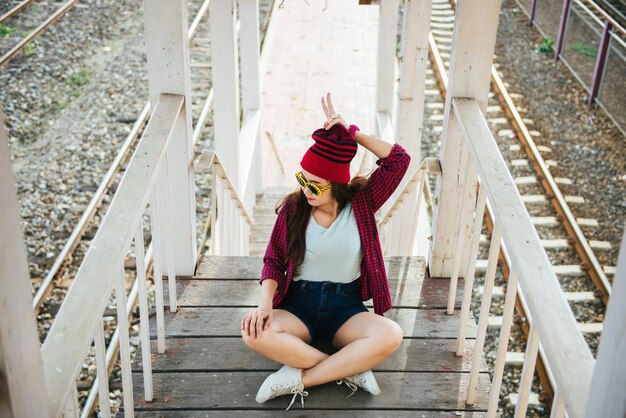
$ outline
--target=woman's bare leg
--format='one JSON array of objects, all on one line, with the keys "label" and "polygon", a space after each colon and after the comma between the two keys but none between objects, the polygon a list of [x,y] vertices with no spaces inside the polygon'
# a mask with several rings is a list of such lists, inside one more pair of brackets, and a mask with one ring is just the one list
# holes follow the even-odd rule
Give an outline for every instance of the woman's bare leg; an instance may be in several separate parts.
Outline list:
[{"label": "woman's bare leg", "polygon": [[342,347],[339,351],[323,360],[307,370],[303,371],[302,379],[305,388],[333,381],[357,374],[370,369],[384,360],[397,350],[402,341],[403,334],[400,326],[391,320],[370,312],[362,312],[353,316],[340,327],[333,340],[333,346]]},{"label": "woman's bare leg", "polygon": [[268,359],[297,368],[307,369],[313,367],[329,356],[308,344],[311,342],[311,337],[307,327],[301,320],[291,313],[287,311],[276,308],[273,312],[273,319],[269,328],[261,333],[261,335],[256,338],[246,335],[242,330],[242,337],[245,343],[252,349]]}]

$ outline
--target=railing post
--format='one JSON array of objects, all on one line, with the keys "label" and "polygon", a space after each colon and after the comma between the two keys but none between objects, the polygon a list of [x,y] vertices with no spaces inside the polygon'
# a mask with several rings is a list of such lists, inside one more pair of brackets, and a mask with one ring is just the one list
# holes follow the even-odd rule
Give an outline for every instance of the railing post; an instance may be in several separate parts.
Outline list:
[{"label": "railing post", "polygon": [[[431,0],[421,1],[404,0],[404,11],[403,15],[401,55],[399,59],[400,69],[400,83],[397,98],[397,113],[393,115],[396,142],[402,144],[412,157],[412,165],[420,164],[420,146],[423,124],[426,72],[428,60],[428,36],[430,27],[431,5]],[[401,230],[407,232],[409,238],[414,236],[407,226],[412,225],[416,216],[413,209],[416,205],[417,190],[408,194],[405,198],[405,204],[400,207],[388,227],[391,236],[396,236],[395,231]],[[413,255],[414,239],[396,239],[386,254],[391,255]],[[412,230],[417,228],[416,222]],[[385,81],[378,79],[379,83]]]},{"label": "railing post", "polygon": [[529,21],[528,23],[530,27],[532,27],[534,23],[536,12],[536,8],[538,0],[532,0],[530,13],[529,14]]},{"label": "railing post", "polygon": [[[210,1],[209,12],[210,24],[212,75],[214,95],[213,117],[215,142],[215,150],[227,172],[232,176],[231,180],[234,185],[239,185],[238,172],[240,121],[239,98],[239,76],[238,53],[236,26],[237,9],[235,0]],[[249,30],[243,26],[241,32]]]},{"label": "railing post", "polygon": [[597,358],[591,383],[586,413],[586,417],[620,418],[626,416],[626,390],[626,366],[624,362],[615,359],[626,359],[626,234],[624,234],[618,258],[617,269],[613,283],[612,295],[608,305],[604,323],[604,329],[598,351]]},{"label": "railing post", "polygon": [[606,61],[608,53],[608,49],[610,41],[612,25],[609,21],[606,21],[602,35],[600,46],[596,60],[593,77],[587,103],[590,106],[592,106],[600,90],[601,83],[603,79],[606,65]]},{"label": "railing post", "polygon": [[380,0],[378,38],[376,96],[376,112],[384,112],[391,116],[393,108],[393,95],[395,79],[395,69],[397,26],[399,4],[399,0]]},{"label": "railing post", "polygon": [[[240,37],[240,44],[242,103],[244,118],[247,117],[248,112],[260,110],[260,44],[259,21],[259,9],[258,0],[239,0],[239,12],[241,24]],[[256,193],[262,189],[262,163],[260,141],[260,129],[258,129],[254,143],[251,168],[241,167],[243,172],[253,174],[241,179],[238,192],[247,208],[253,208]]]},{"label": "railing post", "polygon": [[3,235],[0,250],[0,375],[2,382],[0,386],[0,417],[41,417],[48,416],[48,398],[43,376],[42,361],[35,317],[32,307],[32,300],[26,251],[20,222],[19,207],[14,178],[12,171],[7,137],[2,112],[0,112],[0,195],[3,201],[0,207],[0,229]]},{"label": "railing post", "polygon": [[426,73],[428,62],[428,36],[430,29],[430,21],[432,0],[418,1],[404,0],[404,16],[402,28],[402,42],[400,62],[400,82],[397,100],[398,102],[395,126],[395,135],[397,142],[401,144],[411,156],[414,163],[418,165],[421,161],[420,154],[420,144],[423,127]]},{"label": "railing post", "polygon": [[555,60],[558,61],[561,53],[564,41],[566,28],[567,28],[567,22],[569,18],[570,10],[571,0],[564,0],[562,12],[557,39],[555,50]]},{"label": "railing post", "polygon": [[[432,277],[451,277],[455,242],[457,213],[460,209],[462,197],[462,177],[461,155],[468,151],[462,140],[462,136],[458,123],[453,115],[451,101],[453,97],[475,98],[483,115],[486,111],[490,79],[500,6],[500,1],[485,2],[478,0],[465,0],[457,3],[448,85],[448,92],[446,98],[440,159],[442,167],[442,174],[437,181],[432,230],[432,239],[429,255],[429,265]],[[471,216],[470,211],[462,214],[462,224],[467,224],[465,217]],[[467,253],[460,262],[461,267],[467,265]],[[469,187],[473,195],[472,200],[475,200],[475,187]],[[461,248],[470,248],[465,243]]]},{"label": "railing post", "polygon": [[187,10],[187,2],[182,0],[144,0],[145,26],[147,49],[148,82],[151,107],[154,111],[161,92],[184,95],[185,103],[176,123],[167,152],[168,158],[169,178],[164,180],[169,182],[170,195],[162,197],[171,203],[171,223],[176,264],[175,269],[177,275],[190,276],[194,274],[197,247],[196,242],[196,234],[195,191],[193,165],[193,135],[191,115],[191,98]]}]

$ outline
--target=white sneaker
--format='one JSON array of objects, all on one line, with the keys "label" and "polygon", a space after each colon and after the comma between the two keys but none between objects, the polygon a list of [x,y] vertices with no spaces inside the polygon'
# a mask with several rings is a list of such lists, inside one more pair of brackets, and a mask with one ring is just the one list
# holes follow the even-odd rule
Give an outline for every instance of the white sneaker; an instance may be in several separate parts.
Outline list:
[{"label": "white sneaker", "polygon": [[345,398],[348,398],[356,393],[358,386],[369,392],[375,396],[381,392],[376,380],[371,369],[353,376],[347,377],[341,380],[337,380],[336,383],[339,385],[345,383],[353,392]]},{"label": "white sneaker", "polygon": [[299,394],[301,397],[302,408],[304,408],[304,397],[308,396],[308,392],[304,391],[304,387],[302,381],[302,369],[291,367],[285,364],[281,369],[267,377],[261,386],[256,396],[257,403],[263,403],[268,400],[283,395],[290,394],[294,395],[287,409],[288,411]]}]

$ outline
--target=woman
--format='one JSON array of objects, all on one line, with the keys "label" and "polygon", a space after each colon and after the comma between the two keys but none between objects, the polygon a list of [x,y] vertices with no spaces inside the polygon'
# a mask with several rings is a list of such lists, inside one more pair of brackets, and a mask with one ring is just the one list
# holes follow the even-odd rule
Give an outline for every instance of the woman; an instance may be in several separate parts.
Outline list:
[{"label": "woman", "polygon": [[[258,308],[248,313],[242,320],[242,338],[250,348],[267,358],[286,365],[266,379],[255,398],[260,403],[280,395],[293,394],[289,409],[299,394],[303,407],[307,388],[333,381],[344,382],[355,392],[359,386],[376,396],[380,391],[371,369],[388,357],[399,347],[403,337],[400,325],[381,315],[392,307],[374,214],[397,188],[409,165],[410,157],[400,145],[388,143],[359,132],[355,125],[349,125],[335,112],[329,92],[321,101],[327,120],[312,136],[315,142],[306,152],[301,162],[302,172],[295,173],[300,189],[286,196],[277,210],[277,217],[264,258],[264,264],[261,276],[262,294]],[[350,162],[356,153],[358,143],[377,155],[378,168],[368,178],[357,177],[350,181]],[[338,351],[331,356],[309,345],[315,337],[327,338]],[[374,313],[369,312],[362,302],[373,298]]]}]

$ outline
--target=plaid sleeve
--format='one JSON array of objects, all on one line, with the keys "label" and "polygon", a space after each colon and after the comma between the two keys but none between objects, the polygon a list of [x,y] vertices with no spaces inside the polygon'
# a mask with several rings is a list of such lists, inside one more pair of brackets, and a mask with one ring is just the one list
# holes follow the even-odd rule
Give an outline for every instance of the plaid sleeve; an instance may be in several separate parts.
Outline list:
[{"label": "plaid sleeve", "polygon": [[370,202],[370,208],[374,214],[388,200],[400,183],[409,166],[411,157],[401,145],[395,143],[390,153],[387,157],[378,159],[375,163],[379,166],[370,176],[365,190]]},{"label": "plaid sleeve", "polygon": [[279,211],[269,240],[263,260],[263,266],[259,283],[261,283],[266,279],[275,279],[280,287],[284,286],[287,264],[285,260],[287,247],[287,225],[285,211],[285,205]]}]

